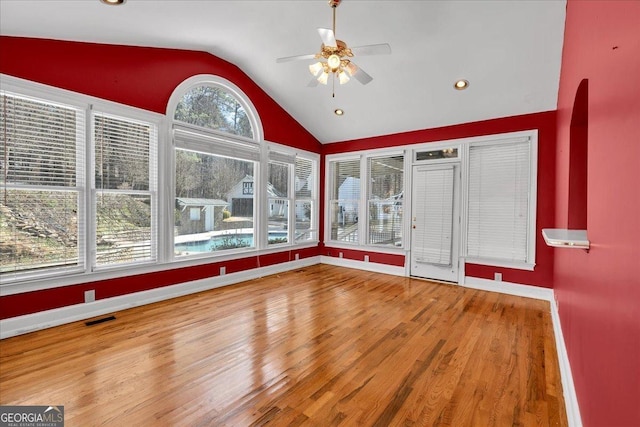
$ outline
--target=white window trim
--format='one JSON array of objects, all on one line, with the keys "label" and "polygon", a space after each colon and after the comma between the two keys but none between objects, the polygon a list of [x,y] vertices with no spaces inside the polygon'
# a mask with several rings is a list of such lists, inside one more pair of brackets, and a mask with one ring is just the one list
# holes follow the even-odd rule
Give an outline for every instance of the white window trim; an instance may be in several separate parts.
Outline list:
[{"label": "white window trim", "polygon": [[[63,267],[43,272],[26,272],[15,278],[9,273],[0,275],[0,296],[10,295],[143,274],[147,274],[246,258],[251,256],[284,252],[317,247],[318,241],[319,198],[320,194],[319,172],[321,156],[315,153],[279,144],[263,141],[262,125],[252,105],[242,105],[253,124],[254,140],[218,132],[219,136],[245,143],[259,145],[261,155],[257,173],[267,169],[259,165],[265,165],[268,159],[267,145],[275,147],[279,151],[288,152],[313,161],[314,187],[314,207],[316,238],[293,245],[278,245],[264,246],[260,249],[245,249],[224,251],[217,255],[178,259],[173,259],[173,177],[175,173],[175,165],[172,159],[175,147],[172,142],[173,114],[179,99],[188,88],[203,82],[203,76],[195,76],[182,82],[174,92],[178,98],[169,109],[169,116],[47,85],[6,75],[0,74],[1,89],[21,97],[38,99],[53,104],[60,104],[77,108],[85,113],[84,138],[85,156],[77,161],[82,163],[84,183],[81,192],[80,208],[85,218],[92,218],[92,200],[90,192],[93,180],[93,146],[90,121],[91,107],[99,112],[133,120],[154,123],[157,127],[157,205],[157,258],[154,262],[136,263],[101,267],[95,271],[91,270],[92,229],[94,225],[85,223],[86,237],[80,244],[85,245],[83,269]],[[244,99],[238,87],[218,76],[204,75],[204,81],[224,86],[236,95],[239,101]],[[261,194],[266,199],[266,191],[256,188]]]},{"label": "white window trim", "polygon": [[[471,140],[462,145],[463,157],[465,159],[462,163],[463,170],[462,193],[462,206],[461,248],[461,255],[466,263],[509,268],[533,271],[536,264],[536,252],[537,196],[538,146],[538,130],[525,131],[484,137]],[[502,260],[470,257],[466,255],[468,224],[468,182],[469,162],[469,147],[480,145],[498,145],[524,141],[529,140],[530,146],[529,169],[530,173],[528,222],[527,239],[527,262],[517,262]]]},{"label": "white window trim", "polygon": [[[80,194],[79,209],[78,215],[85,223],[84,238],[79,241],[80,255],[83,259],[83,266],[54,268],[40,272],[3,273],[0,278],[0,295],[7,295],[41,289],[45,289],[96,280],[102,280],[104,276],[92,270],[92,253],[95,249],[95,225],[93,220],[94,174],[93,164],[92,109],[107,114],[144,122],[151,123],[158,129],[158,146],[162,146],[164,139],[164,115],[55,87],[11,76],[0,74],[1,90],[23,97],[43,100],[49,103],[70,106],[84,111],[84,158],[76,161],[82,162],[83,180],[81,188],[77,187]],[[118,266],[106,266],[99,269],[101,271],[117,270],[117,278],[126,272],[157,265],[158,260],[146,262],[134,263]]]},{"label": "white window trim", "polygon": [[[403,210],[411,200],[407,195],[406,188],[410,183],[407,171],[407,156],[410,151],[408,146],[387,148],[371,150],[361,150],[353,152],[327,155],[325,159],[325,185],[324,204],[325,208],[324,223],[324,243],[326,247],[346,249],[365,248],[370,252],[393,254],[403,254],[408,251],[408,241],[406,231],[406,219],[403,225],[403,244],[399,247],[394,247],[371,244],[367,243],[369,226],[367,182],[368,174],[368,162],[370,158],[398,156],[404,156],[403,185],[405,189],[403,200]],[[338,161],[360,161],[360,194],[359,203],[358,242],[354,243],[331,240],[330,205],[333,180],[331,169],[331,163]]]},{"label": "white window trim", "polygon": [[[87,148],[86,152],[87,158],[87,177],[91,193],[90,197],[86,197],[87,203],[86,208],[87,218],[91,218],[86,227],[88,234],[87,241],[91,250],[87,251],[88,269],[92,271],[109,270],[138,265],[153,265],[158,263],[161,256],[160,252],[159,202],[159,166],[158,157],[162,139],[163,116],[136,109],[129,111],[129,107],[118,104],[104,103],[101,99],[89,106],[90,111],[87,115]],[[104,265],[97,266],[96,261],[96,216],[94,202],[97,192],[95,185],[95,158],[93,154],[95,149],[94,142],[94,124],[93,119],[94,113],[138,123],[155,125],[156,137],[155,143],[151,143],[149,149],[149,190],[139,194],[148,193],[151,197],[151,250],[154,255],[151,260],[133,262],[124,264]],[[128,191],[130,195],[136,191]],[[152,167],[155,162],[156,168]]]},{"label": "white window trim", "polygon": [[189,126],[186,123],[174,121],[173,117],[176,109],[179,103],[186,92],[195,87],[206,85],[217,86],[233,95],[241,105],[245,111],[252,127],[253,134],[253,138],[249,138],[224,132],[208,129],[208,131],[218,134],[226,138],[230,136],[238,139],[260,143],[264,140],[264,131],[257,110],[251,102],[246,94],[236,85],[232,82],[222,77],[209,74],[199,74],[191,77],[183,81],[175,88],[170,97],[167,106],[166,114],[169,122],[176,123]]},{"label": "white window trim", "polygon": [[[180,83],[173,91],[169,99],[166,112],[167,134],[172,134],[174,128],[201,134],[213,138],[231,142],[236,141],[241,144],[247,144],[256,146],[258,158],[253,160],[254,168],[254,182],[265,182],[267,167],[261,167],[268,160],[263,128],[257,110],[248,97],[238,86],[223,77],[207,74],[199,74],[191,77]],[[252,127],[253,139],[211,129],[197,127],[186,123],[174,120],[175,111],[184,94],[193,88],[205,85],[209,85],[220,88],[232,94],[245,111]],[[178,257],[174,256],[173,205],[171,201],[175,200],[175,158],[174,153],[177,146],[174,136],[172,144],[166,144],[162,157],[167,171],[163,176],[161,185],[164,189],[166,198],[163,205],[165,209],[166,220],[163,224],[162,236],[163,258],[166,262],[178,262],[191,259],[200,261],[200,263],[217,261],[222,255],[230,253],[257,253],[266,246],[266,237],[261,236],[260,231],[267,225],[266,216],[262,212],[266,202],[266,191],[259,185],[254,188],[254,246],[250,248],[233,249],[222,251]],[[205,148],[202,153],[209,153]],[[218,155],[211,151],[210,155]]]},{"label": "white window trim", "polygon": [[[315,178],[312,192],[313,196],[310,200],[312,205],[311,222],[311,231],[315,237],[309,240],[305,240],[297,243],[295,239],[295,224],[289,226],[289,242],[280,244],[273,244],[269,245],[268,240],[264,248],[281,248],[305,246],[312,243],[317,245],[319,241],[319,232],[318,228],[319,222],[319,180],[320,156],[319,154],[269,141],[265,141],[267,150],[267,160],[269,156],[268,152],[272,151],[293,157],[294,162],[290,172],[289,192],[288,199],[290,201],[289,212],[289,218],[295,218],[295,205],[297,200],[295,196],[295,159],[300,158],[312,161],[312,173]],[[264,223],[268,224],[268,211],[264,209]],[[267,196],[265,191],[265,206],[267,206]],[[265,172],[265,183],[267,177]]]},{"label": "white window trim", "polygon": [[[462,178],[461,187],[461,214],[460,247],[461,272],[465,263],[533,271],[536,264],[536,249],[538,149],[538,129],[529,130],[421,143],[408,144],[395,147],[367,150],[363,150],[327,155],[325,159],[324,230],[324,243],[326,247],[344,249],[358,249],[379,253],[403,253],[409,257],[410,243],[410,223],[408,215],[404,215],[404,233],[402,249],[384,248],[362,242],[357,244],[330,240],[330,193],[332,186],[331,163],[335,161],[354,160],[361,159],[361,175],[364,159],[369,158],[404,153],[405,159],[404,185],[405,191],[404,206],[411,206],[411,191],[407,191],[412,186],[410,169],[413,165],[426,164],[459,163],[461,167]],[[527,262],[513,262],[500,260],[472,258],[463,256],[466,246],[468,195],[468,162],[470,145],[508,143],[528,137],[531,143],[530,154],[530,191],[528,219]],[[445,148],[458,148],[458,158],[415,161],[416,151],[435,150]],[[365,180],[361,179],[361,200],[364,193]]]}]

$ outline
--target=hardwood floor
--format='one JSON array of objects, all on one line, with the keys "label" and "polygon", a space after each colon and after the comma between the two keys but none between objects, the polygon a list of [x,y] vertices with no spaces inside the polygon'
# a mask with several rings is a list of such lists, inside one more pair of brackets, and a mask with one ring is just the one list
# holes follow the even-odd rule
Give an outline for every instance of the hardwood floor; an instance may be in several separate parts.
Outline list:
[{"label": "hardwood floor", "polygon": [[0,405],[64,405],[66,426],[197,426],[302,425],[325,426],[567,426],[548,302],[326,265],[318,265],[210,291],[115,313],[116,320],[90,326],[79,322],[0,341]]}]

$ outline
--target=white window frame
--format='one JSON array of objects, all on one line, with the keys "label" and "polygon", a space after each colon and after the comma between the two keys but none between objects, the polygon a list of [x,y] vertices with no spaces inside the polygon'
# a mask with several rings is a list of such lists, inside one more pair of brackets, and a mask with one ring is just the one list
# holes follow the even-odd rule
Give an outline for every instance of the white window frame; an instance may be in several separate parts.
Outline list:
[{"label": "white window frame", "polygon": [[[462,163],[463,170],[462,191],[462,205],[461,254],[466,263],[534,271],[536,263],[536,236],[537,190],[538,155],[538,130],[530,130],[505,134],[471,138],[462,145],[463,157],[465,159]],[[467,251],[469,184],[468,180],[469,174],[469,150],[471,146],[494,145],[500,145],[526,141],[530,143],[529,150],[529,192],[526,261],[522,262],[495,259],[479,258],[468,256]]]},{"label": "white window frame", "polygon": [[[319,171],[320,155],[318,154],[271,142],[267,142],[267,155],[268,161],[283,164],[289,164],[289,170],[288,195],[286,199],[289,203],[288,216],[289,214],[288,242],[279,244],[268,244],[268,237],[266,232],[262,233],[266,239],[264,247],[270,249],[291,246],[299,247],[310,246],[316,246],[319,241],[318,237],[319,209],[318,203],[319,183]],[[312,206],[311,213],[311,227],[309,231],[313,237],[312,239],[304,240],[297,242],[295,238],[295,210],[297,201],[295,187],[295,162],[298,158],[311,161],[312,163],[313,188],[311,189],[312,195],[310,199],[299,199],[302,201],[310,201]],[[264,224],[268,224],[268,208],[261,212],[265,217]],[[265,206],[268,206],[268,196],[265,189]],[[265,186],[266,187],[267,178],[265,172]],[[285,200],[284,197],[278,200]]]},{"label": "white window frame", "polygon": [[[38,273],[26,272],[18,275],[10,273],[0,275],[0,291],[2,296],[129,276],[150,273],[247,257],[246,250],[235,254],[225,250],[213,257],[193,259],[173,259],[174,194],[173,183],[175,172],[173,134],[173,115],[178,102],[189,87],[206,82],[225,85],[226,89],[234,94],[251,120],[254,138],[250,139],[209,130],[207,136],[227,140],[231,139],[240,146],[249,147],[258,146],[255,190],[256,194],[256,235],[260,240],[267,223],[266,192],[259,183],[266,182],[266,165],[268,161],[267,145],[273,145],[279,151],[285,151],[312,161],[314,182],[312,222],[315,233],[313,240],[306,240],[283,247],[279,245],[266,246],[266,235],[254,253],[261,254],[281,252],[295,248],[315,247],[318,243],[319,194],[320,186],[319,180],[320,154],[264,141],[262,126],[255,109],[236,86],[224,79],[216,76],[202,75],[191,77],[176,87],[168,105],[169,114],[160,114],[27,80],[0,74],[0,85],[2,90],[19,96],[77,108],[84,112],[84,124],[82,132],[84,155],[77,160],[83,168],[82,178],[84,182],[79,204],[79,220],[84,221],[84,238],[79,241],[84,267],[70,270],[61,268]],[[157,226],[157,257],[155,261],[105,266],[96,269],[92,268],[92,251],[95,247],[94,223],[88,218],[93,218],[94,212],[92,194],[94,152],[90,117],[92,108],[101,113],[155,124],[157,128],[157,166],[155,222]],[[183,124],[183,131],[192,131],[189,126]]]},{"label": "white window frame", "polygon": [[[156,271],[157,260],[94,268],[93,257],[96,246],[95,238],[94,203],[95,194],[94,177],[94,150],[92,118],[92,111],[153,124],[158,129],[156,146],[161,146],[164,140],[162,131],[165,127],[164,116],[159,114],[94,97],[2,74],[0,78],[2,91],[23,97],[35,99],[53,104],[59,104],[76,108],[84,112],[83,137],[83,157],[76,160],[83,175],[78,177],[80,195],[78,209],[78,223],[83,223],[83,231],[78,230],[79,240],[78,244],[82,263],[82,267],[62,268],[54,268],[37,272],[9,273],[0,275],[0,286],[3,295],[7,295],[42,289],[54,288],[94,280],[100,280],[121,276],[126,273]],[[152,225],[162,221],[157,217],[159,210],[153,209]],[[150,189],[157,188],[157,178],[154,182],[150,182]],[[85,234],[81,240],[80,233]]]},{"label": "white window frame", "polygon": [[[409,144],[392,148],[374,149],[327,155],[325,161],[325,195],[324,242],[326,247],[350,249],[363,248],[368,251],[380,253],[404,253],[407,257],[410,246],[410,217],[405,210],[403,230],[404,232],[402,249],[387,248],[368,244],[363,237],[368,227],[368,214],[366,220],[359,224],[359,244],[331,240],[330,229],[330,193],[332,189],[331,162],[338,161],[360,159],[361,177],[360,199],[361,206],[366,206],[366,182],[369,177],[363,177],[362,170],[367,171],[367,158],[404,154],[404,187],[405,191],[403,202],[405,209],[411,206],[411,165],[458,163],[461,165],[461,216],[460,243],[461,275],[464,271],[464,263],[484,265],[533,271],[536,263],[536,233],[538,153],[538,129],[430,142]],[[530,175],[527,244],[527,262],[515,262],[503,260],[470,258],[465,255],[466,246],[468,203],[468,166],[470,145],[507,143],[524,139],[530,140]],[[458,157],[416,161],[416,152],[439,150],[447,148],[458,148]]]},{"label": "white window frame", "polygon": [[33,87],[26,82],[12,77],[1,75],[1,90],[8,95],[66,108],[71,108],[77,110],[81,123],[76,123],[76,187],[67,187],[36,185],[16,185],[6,184],[9,188],[46,191],[48,187],[52,191],[60,190],[77,193],[77,222],[78,226],[77,237],[78,265],[46,268],[37,271],[31,270],[1,273],[0,278],[0,284],[12,283],[19,281],[44,279],[61,275],[84,273],[90,264],[87,259],[88,255],[87,245],[88,233],[87,227],[88,223],[87,204],[90,185],[88,168],[86,164],[89,127],[87,123],[88,111],[88,105],[81,102],[75,97],[65,95],[47,87]]},{"label": "white window frame", "polygon": [[[159,221],[158,208],[158,177],[159,173],[158,152],[162,123],[158,116],[154,114],[124,106],[114,105],[97,101],[90,105],[89,126],[89,146],[88,161],[89,165],[88,178],[91,185],[91,195],[87,209],[90,214],[90,220],[87,228],[90,235],[88,240],[91,248],[88,261],[92,271],[126,268],[128,266],[154,264],[158,262]],[[142,192],[129,191],[129,193],[149,194],[151,207],[151,256],[149,260],[109,265],[109,264],[98,266],[96,260],[97,253],[96,236],[97,214],[95,210],[95,202],[97,195],[95,180],[95,168],[94,117],[98,114],[128,121],[151,125],[155,131],[150,142],[149,153],[149,190]]]},{"label": "white window frame", "polygon": [[[164,204],[166,217],[170,219],[164,223],[163,236],[164,258],[168,261],[182,262],[190,260],[197,263],[207,259],[225,258],[230,255],[257,251],[266,245],[259,232],[267,225],[266,217],[261,213],[266,202],[264,190],[260,188],[266,177],[266,168],[261,167],[266,159],[266,153],[263,135],[263,129],[256,109],[249,99],[239,87],[228,80],[218,76],[206,74],[199,74],[186,79],[175,88],[168,102],[166,113],[168,126],[166,131],[174,135],[172,144],[168,146],[164,154],[166,171],[162,185],[167,189],[167,203]],[[242,161],[252,161],[254,166],[253,174],[254,184],[253,207],[254,216],[253,247],[223,250],[177,257],[174,253],[174,232],[173,209],[175,197],[175,149],[184,149],[197,151],[209,155],[226,157]],[[200,86],[210,86],[222,89],[233,96],[245,111],[252,127],[253,139],[212,129],[192,125],[174,119],[176,109],[185,94],[190,90]],[[184,135],[191,133],[190,140],[176,138],[175,132],[180,132]],[[236,147],[246,155],[236,157],[233,151]]]},{"label": "white window frame", "polygon": [[[407,194],[407,185],[409,185],[407,169],[409,149],[410,146],[399,147],[360,151],[339,154],[327,155],[325,161],[325,194],[324,242],[327,247],[350,249],[362,247],[373,252],[381,253],[404,254],[408,245],[406,211],[410,199]],[[397,247],[375,244],[369,244],[369,238],[368,233],[369,227],[368,198],[369,190],[368,186],[369,176],[368,163],[370,158],[390,157],[404,155],[403,186],[404,190],[403,205],[404,212],[402,229],[403,233],[402,245]],[[332,165],[335,162],[348,161],[359,160],[360,174],[360,186],[358,232],[358,242],[343,242],[331,239],[330,202],[334,184]]]}]

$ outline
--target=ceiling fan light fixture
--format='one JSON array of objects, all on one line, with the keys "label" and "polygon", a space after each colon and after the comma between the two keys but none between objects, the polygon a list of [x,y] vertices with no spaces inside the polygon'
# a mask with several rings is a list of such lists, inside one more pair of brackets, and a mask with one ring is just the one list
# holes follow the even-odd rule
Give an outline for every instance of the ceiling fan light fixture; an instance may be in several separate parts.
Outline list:
[{"label": "ceiling fan light fixture", "polygon": [[341,63],[340,57],[335,54],[331,54],[327,59],[327,63],[331,70],[335,72],[340,67]]},{"label": "ceiling fan light fixture", "polygon": [[344,115],[344,110],[343,110],[339,108],[338,108],[334,110],[334,114],[338,116],[340,116]]},{"label": "ceiling fan light fixture", "polygon": [[103,3],[109,5],[120,5],[124,4],[126,0],[99,0]]},{"label": "ceiling fan light fixture", "polygon": [[309,69],[310,73],[314,76],[318,76],[323,69],[323,64],[320,62],[316,62],[316,63],[309,65]]},{"label": "ceiling fan light fixture", "polygon": [[345,71],[341,70],[338,73],[339,82],[341,85],[347,83],[350,79],[348,75]]},{"label": "ceiling fan light fixture", "polygon": [[322,72],[318,78],[317,77],[318,82],[324,85],[327,85],[329,74],[325,71],[326,72]]}]

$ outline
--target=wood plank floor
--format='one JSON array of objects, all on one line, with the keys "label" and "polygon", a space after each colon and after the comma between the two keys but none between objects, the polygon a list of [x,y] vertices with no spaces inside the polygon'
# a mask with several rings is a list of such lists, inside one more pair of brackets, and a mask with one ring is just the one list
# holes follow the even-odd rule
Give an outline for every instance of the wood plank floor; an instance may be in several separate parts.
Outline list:
[{"label": "wood plank floor", "polygon": [[248,426],[252,425],[299,426],[567,426],[548,302],[332,266],[318,265],[219,289],[115,313],[116,320],[92,326],[79,322],[0,341],[0,405],[64,405],[66,426]]}]

